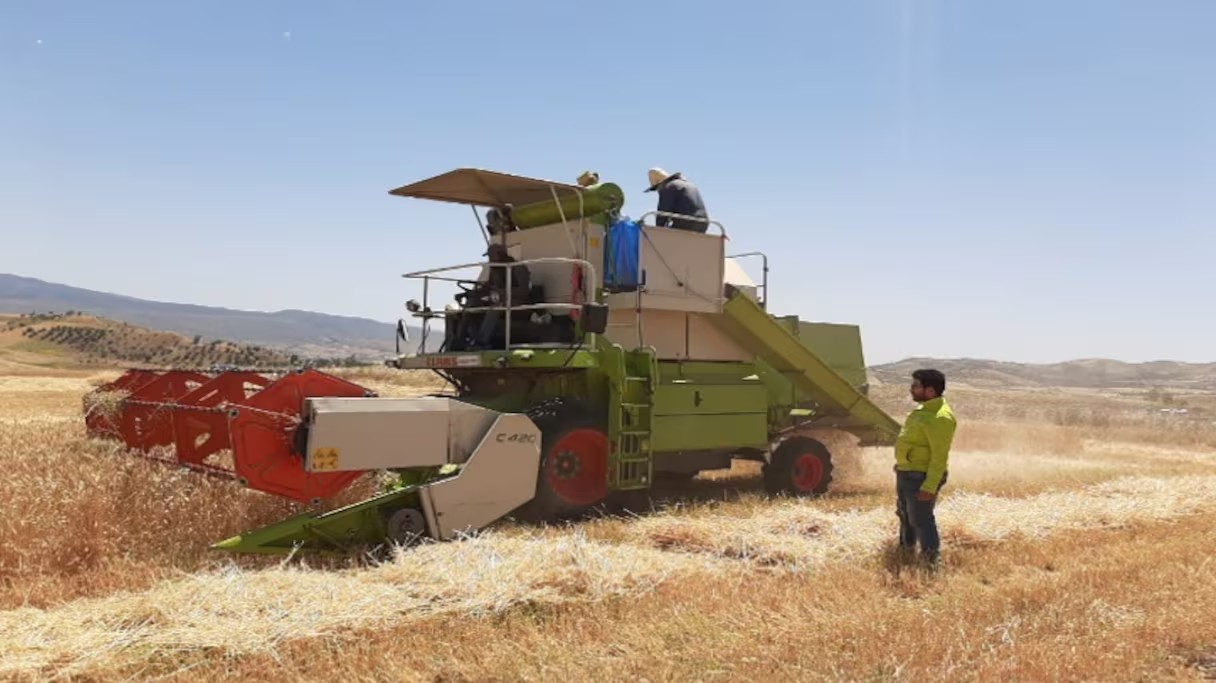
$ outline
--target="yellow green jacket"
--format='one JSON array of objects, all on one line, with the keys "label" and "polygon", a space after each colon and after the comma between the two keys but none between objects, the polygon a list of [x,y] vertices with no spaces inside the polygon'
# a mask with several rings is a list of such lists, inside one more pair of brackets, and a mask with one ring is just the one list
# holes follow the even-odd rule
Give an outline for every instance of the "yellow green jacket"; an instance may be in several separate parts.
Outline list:
[{"label": "yellow green jacket", "polygon": [[896,469],[903,471],[927,472],[927,476],[920,490],[935,493],[947,468],[949,453],[956,427],[956,420],[951,408],[943,397],[937,397],[920,405],[908,415],[895,446]]}]

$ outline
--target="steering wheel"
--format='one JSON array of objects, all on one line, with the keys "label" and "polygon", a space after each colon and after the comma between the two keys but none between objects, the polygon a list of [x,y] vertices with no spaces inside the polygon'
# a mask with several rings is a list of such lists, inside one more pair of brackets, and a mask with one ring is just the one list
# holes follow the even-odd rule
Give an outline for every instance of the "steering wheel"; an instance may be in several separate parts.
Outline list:
[{"label": "steering wheel", "polygon": [[458,280],[454,282],[461,291],[454,295],[454,299],[463,306],[467,305],[467,301],[478,294],[477,290],[482,283],[476,281],[462,280]]}]

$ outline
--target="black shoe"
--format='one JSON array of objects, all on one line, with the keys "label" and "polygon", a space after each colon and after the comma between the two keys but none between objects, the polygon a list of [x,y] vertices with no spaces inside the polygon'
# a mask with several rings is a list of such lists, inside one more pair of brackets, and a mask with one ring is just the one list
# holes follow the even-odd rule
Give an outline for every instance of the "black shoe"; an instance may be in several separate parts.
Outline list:
[{"label": "black shoe", "polygon": [[922,554],[922,561],[924,565],[929,571],[934,572],[939,569],[941,561],[939,552],[935,551],[931,552],[926,552]]}]

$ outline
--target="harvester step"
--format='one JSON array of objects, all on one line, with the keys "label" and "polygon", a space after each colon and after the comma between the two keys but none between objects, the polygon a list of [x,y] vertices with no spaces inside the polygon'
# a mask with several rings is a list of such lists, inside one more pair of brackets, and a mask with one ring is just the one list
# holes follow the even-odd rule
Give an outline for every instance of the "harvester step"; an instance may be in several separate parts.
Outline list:
[{"label": "harvester step", "polygon": [[621,407],[625,408],[642,409],[648,409],[652,408],[652,405],[648,403],[620,403]]},{"label": "harvester step", "polygon": [[649,430],[629,430],[627,431],[620,431],[619,434],[623,436],[649,436],[652,432]]}]

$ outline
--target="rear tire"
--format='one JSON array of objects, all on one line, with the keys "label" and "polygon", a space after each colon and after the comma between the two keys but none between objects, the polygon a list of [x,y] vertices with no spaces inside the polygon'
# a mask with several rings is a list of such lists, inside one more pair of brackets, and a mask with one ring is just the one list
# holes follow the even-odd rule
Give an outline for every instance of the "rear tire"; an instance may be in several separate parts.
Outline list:
[{"label": "rear tire", "polygon": [[817,440],[808,437],[794,436],[782,442],[774,452],[771,463],[764,466],[762,471],[766,491],[772,495],[782,494],[803,497],[823,495],[827,491],[832,481],[833,466],[830,453],[824,444]]},{"label": "rear tire", "polygon": [[541,451],[535,497],[514,512],[515,518],[528,522],[537,523],[579,516],[608,497],[607,481],[609,450],[609,439],[601,421],[581,403],[561,398],[538,405],[527,412],[541,431]]}]

